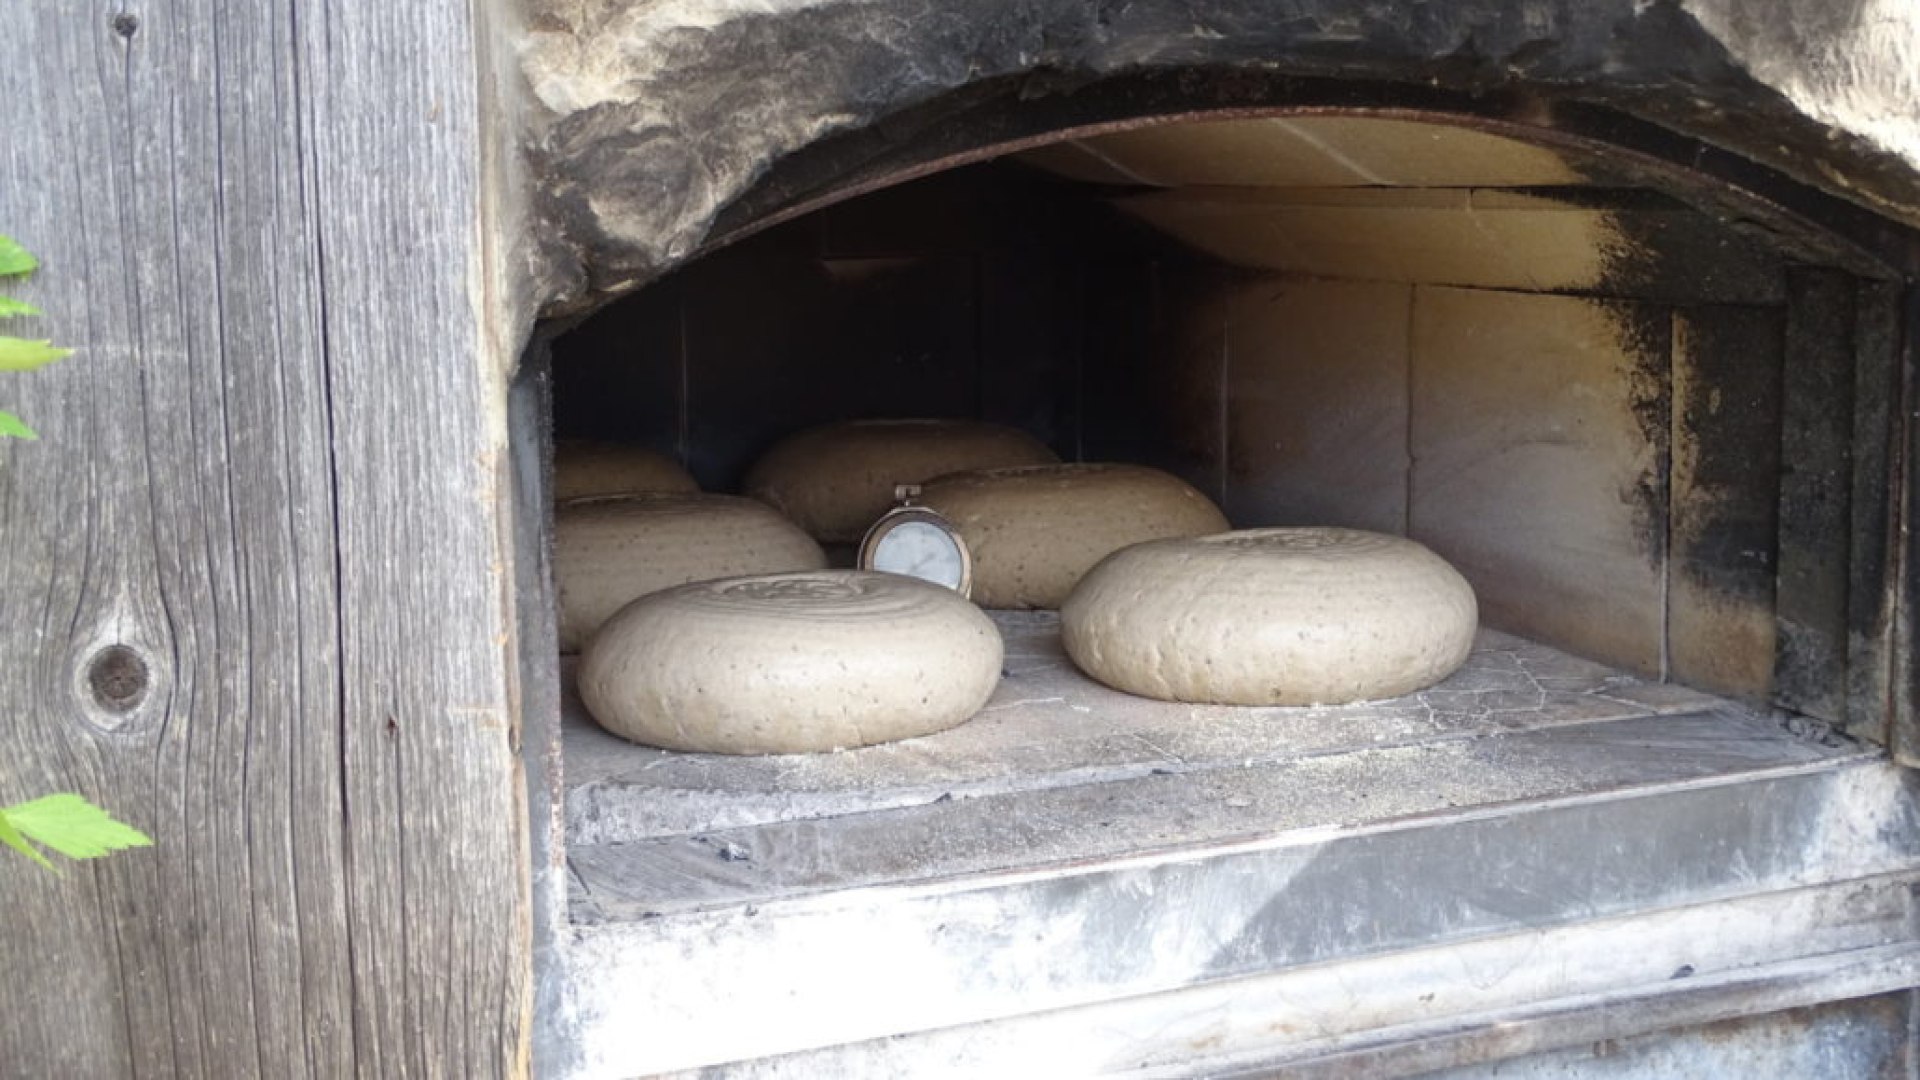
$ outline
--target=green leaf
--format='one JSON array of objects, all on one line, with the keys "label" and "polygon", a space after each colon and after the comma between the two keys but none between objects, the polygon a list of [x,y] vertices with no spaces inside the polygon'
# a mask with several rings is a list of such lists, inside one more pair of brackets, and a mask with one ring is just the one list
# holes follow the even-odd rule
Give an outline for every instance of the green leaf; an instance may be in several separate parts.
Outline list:
[{"label": "green leaf", "polygon": [[19,276],[27,274],[36,269],[39,264],[37,259],[15,240],[5,235],[0,235],[0,276]]},{"label": "green leaf", "polygon": [[40,309],[24,301],[0,295],[0,318],[22,316],[36,316],[41,314]]},{"label": "green leaf", "polygon": [[52,863],[39,851],[30,844],[11,823],[8,816],[10,810],[0,808],[0,842],[22,853],[49,870],[58,872]]},{"label": "green leaf", "polygon": [[0,438],[10,437],[26,440],[38,440],[38,435],[31,427],[14,415],[4,411],[0,411]]},{"label": "green leaf", "polygon": [[61,359],[72,353],[73,349],[54,347],[46,340],[36,341],[0,335],[0,371],[27,371],[41,367]]},{"label": "green leaf", "polygon": [[80,859],[99,857],[124,848],[151,846],[151,839],[139,831],[113,818],[104,810],[75,793],[57,793],[0,810],[14,828],[26,837],[71,858]]}]

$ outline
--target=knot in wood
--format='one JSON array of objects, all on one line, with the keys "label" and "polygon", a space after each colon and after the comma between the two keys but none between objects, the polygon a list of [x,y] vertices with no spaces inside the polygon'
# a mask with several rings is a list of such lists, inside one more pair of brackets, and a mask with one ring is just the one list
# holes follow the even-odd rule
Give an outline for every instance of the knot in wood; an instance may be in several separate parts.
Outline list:
[{"label": "knot in wood", "polygon": [[138,17],[130,13],[123,12],[113,16],[110,22],[113,32],[122,39],[129,40],[135,36],[140,24]]},{"label": "knot in wood", "polygon": [[146,694],[150,681],[150,671],[147,662],[135,649],[123,644],[115,644],[99,650],[88,662],[87,680],[96,704],[111,713],[125,713],[137,707]]}]

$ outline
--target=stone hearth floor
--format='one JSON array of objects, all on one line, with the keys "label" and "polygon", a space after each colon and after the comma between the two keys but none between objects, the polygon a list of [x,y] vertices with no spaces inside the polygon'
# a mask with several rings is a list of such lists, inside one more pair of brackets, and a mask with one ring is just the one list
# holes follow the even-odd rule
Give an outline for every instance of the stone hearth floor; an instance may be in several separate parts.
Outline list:
[{"label": "stone hearth floor", "polygon": [[564,737],[573,921],[582,924],[753,903],[850,888],[943,881],[1231,844],[1311,829],[1356,827],[1509,804],[1811,765],[1865,754],[1843,738],[1685,687],[1652,682],[1509,635],[1483,629],[1464,668],[1428,691],[1390,700],[1332,708],[1242,708],[1159,703],[1110,690],[1080,674],[1062,652],[1054,613],[993,613],[1006,641],[1005,677],[988,706],[973,721],[934,736],[833,754],[751,757],[674,753],[635,746],[599,730],[570,692],[566,699]]}]

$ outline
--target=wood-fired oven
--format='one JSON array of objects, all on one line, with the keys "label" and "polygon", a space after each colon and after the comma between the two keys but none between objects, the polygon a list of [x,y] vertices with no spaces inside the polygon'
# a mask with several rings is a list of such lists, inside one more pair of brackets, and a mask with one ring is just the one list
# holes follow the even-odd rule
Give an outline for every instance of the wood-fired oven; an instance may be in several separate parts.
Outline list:
[{"label": "wood-fired oven", "polygon": [[1237,526],[1331,523],[1412,536],[1452,561],[1475,586],[1484,630],[1466,668],[1434,689],[1385,703],[1301,710],[1174,705],[1125,696],[1082,677],[1063,656],[1051,612],[996,613],[1009,652],[1001,689],[975,722],[927,739],[830,755],[735,759],[649,750],[605,735],[568,696],[555,797],[568,882],[543,1005],[552,1063],[585,1076],[711,1067],[722,1075],[1242,1075],[1475,1075],[1488,1066],[1608,1076],[1743,1069],[1750,1075],[1860,1068],[1899,1051],[1920,958],[1909,929],[1920,847],[1897,710],[1895,618],[1906,289],[1898,254],[1856,209],[1793,187],[1794,208],[1636,151],[1428,109],[1259,108],[1093,123],[850,181],[757,213],[704,255],[595,314],[550,323],[537,342],[556,437],[637,442],[682,460],[708,490],[735,490],[755,454],[801,427],[864,417],[965,417],[1019,426],[1068,459],[1166,467],[1216,499]]},{"label": "wood-fired oven", "polygon": [[[56,875],[18,858],[0,879],[1,1073],[36,1076],[864,1076],[1911,1077],[1920,1058],[1920,574],[1920,5],[1908,0],[162,0],[101,4],[10,4],[0,42],[5,333],[72,356],[0,375],[0,807],[80,794],[154,840]],[[976,418],[1015,428],[1031,456],[1144,464],[1207,494],[1236,525],[1326,524],[1415,537],[1457,567],[1477,592],[1481,631],[1462,669],[1418,694],[1341,708],[1234,708],[1149,701],[1096,686],[1066,659],[1052,612],[994,612],[1005,663],[983,712],[950,731],[845,752],[761,757],[662,752],[610,737],[583,714],[557,634],[555,437],[644,445],[726,492],[769,445],[802,427],[877,417]],[[968,705],[994,679],[984,615],[926,590],[972,636]]]}]

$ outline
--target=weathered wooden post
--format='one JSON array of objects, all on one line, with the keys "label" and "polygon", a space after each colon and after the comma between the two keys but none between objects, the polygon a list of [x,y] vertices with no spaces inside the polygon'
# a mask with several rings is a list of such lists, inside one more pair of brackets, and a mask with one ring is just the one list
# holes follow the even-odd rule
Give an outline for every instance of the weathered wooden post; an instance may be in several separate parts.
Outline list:
[{"label": "weathered wooden post", "polygon": [[[1918,760],[1920,423],[1915,423],[1920,134],[1912,114],[1920,24],[1897,1],[1483,0],[1398,6],[1357,1],[801,0],[758,5],[702,0],[121,0],[109,7],[36,0],[0,21],[0,228],[41,254],[39,331],[80,352],[41,372],[0,375],[0,403],[34,422],[42,442],[0,441],[0,803],[76,790],[153,835],[156,846],[52,875],[0,854],[0,1076],[618,1076],[783,1055],[792,1076],[973,1059],[1108,1061],[1116,1030],[1152,1031],[1128,1052],[1200,1073],[1289,1061],[1413,1071],[1691,1029],[1864,1000],[1863,1060],[1884,1030],[1910,1052],[1919,845],[1912,766]],[[1762,731],[1789,755],[1644,776],[1643,803],[1575,788],[1487,815],[1354,819],[1344,804],[1167,846],[1028,857],[1017,834],[980,866],[949,872],[912,848],[873,882],[940,884],[886,892],[827,875],[832,904],[739,890],[703,908],[662,892],[572,922],[567,877],[630,836],[569,837],[544,485],[547,333],[515,367],[535,309],[558,327],[729,244],[860,192],[1058,140],[1236,116],[1471,128],[1618,161],[1567,187],[1597,207],[1685,212],[1792,256],[1791,298],[1694,295],[1649,323],[1670,365],[1675,327],[1726,338],[1726,370],[1745,370],[1739,326],[1767,343],[1789,308],[1826,315],[1782,330],[1819,363],[1776,364],[1794,421],[1756,424],[1721,450],[1764,476],[1780,451],[1812,446],[1779,492],[1756,482],[1759,616],[1816,631],[1781,670],[1813,673],[1776,703],[1847,726],[1857,753],[1812,724]],[[1458,988],[1460,969],[1537,963],[1534,936],[1564,932],[1558,969],[1598,973],[1426,1005],[1406,971]],[[1474,216],[1473,189],[1534,203],[1531,182],[1408,177],[1406,202]],[[1301,986],[1337,985],[1352,1039],[1282,1022]],[[1654,950],[1639,968],[1586,964],[1640,942],[1718,936],[1720,972]],[[1611,830],[1613,871],[1561,875],[1560,850]],[[1325,154],[1340,189],[1392,186],[1299,130],[1286,137]],[[1372,265],[1342,272],[1411,289],[1484,286]],[[1650,641],[1669,642],[1668,582],[1648,573]],[[1253,1020],[1217,1035],[1212,1015],[1257,981]],[[1646,460],[1670,460],[1674,415],[1657,412]],[[1649,300],[1580,280],[1551,299]],[[1654,527],[1641,554],[1667,561],[1671,530]],[[761,995],[756,1024],[739,1024],[743,986]],[[1777,506],[1810,508],[1797,527],[1772,528]],[[637,838],[686,840],[701,819]],[[1061,963],[1133,953],[1138,966]],[[1510,888],[1514,849],[1536,856]],[[925,805],[969,812],[950,790]],[[1412,967],[1375,965],[1389,945]]]},{"label": "weathered wooden post", "polygon": [[0,444],[0,802],[75,789],[153,834],[155,847],[51,875],[20,864],[0,868],[0,1073],[39,1076],[492,1076],[526,1071],[529,946],[525,820],[516,755],[512,544],[503,511],[508,306],[494,291],[486,33],[475,5],[157,0],[124,7],[39,3],[12,10],[0,46],[6,152],[0,168],[0,227],[39,252],[45,267],[26,293],[45,310],[44,330],[80,351],[67,363],[4,381],[5,398],[40,428],[42,442]]}]

